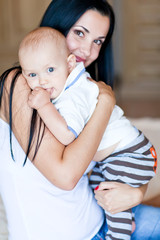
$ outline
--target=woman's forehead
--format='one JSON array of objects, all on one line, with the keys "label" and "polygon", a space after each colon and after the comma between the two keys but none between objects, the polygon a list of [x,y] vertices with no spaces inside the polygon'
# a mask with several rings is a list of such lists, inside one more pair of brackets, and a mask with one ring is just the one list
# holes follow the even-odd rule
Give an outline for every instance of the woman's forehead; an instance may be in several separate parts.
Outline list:
[{"label": "woman's forehead", "polygon": [[74,25],[75,26],[82,27],[86,29],[87,31],[92,32],[96,32],[98,36],[99,35],[103,34],[102,35],[106,36],[109,28],[110,20],[109,22],[109,17],[107,16],[102,15],[101,13],[95,10],[87,10],[78,20]]}]

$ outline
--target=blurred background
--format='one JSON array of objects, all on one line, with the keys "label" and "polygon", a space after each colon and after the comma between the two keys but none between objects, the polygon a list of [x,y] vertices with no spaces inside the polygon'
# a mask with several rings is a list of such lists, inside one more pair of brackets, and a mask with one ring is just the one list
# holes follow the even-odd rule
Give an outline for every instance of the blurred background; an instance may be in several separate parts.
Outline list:
[{"label": "blurred background", "polygon": [[126,115],[133,117],[142,117],[146,116],[155,117],[160,117],[160,0],[113,0],[112,2],[116,17],[116,29],[113,40],[114,42],[114,56],[117,85],[116,86],[117,102],[125,111]]}]

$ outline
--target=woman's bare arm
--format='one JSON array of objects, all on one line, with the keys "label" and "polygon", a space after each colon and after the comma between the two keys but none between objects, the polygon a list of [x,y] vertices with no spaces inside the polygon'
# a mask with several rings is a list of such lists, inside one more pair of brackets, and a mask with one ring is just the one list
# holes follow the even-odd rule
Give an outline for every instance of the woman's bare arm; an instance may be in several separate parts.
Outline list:
[{"label": "woman's bare arm", "polygon": [[[45,133],[37,154],[33,163],[45,177],[55,185],[63,189],[67,190],[71,189],[75,186],[82,175],[88,166],[94,155],[97,149],[101,139],[104,131],[108,122],[112,111],[115,104],[115,100],[114,95],[110,87],[105,85],[104,83],[98,83],[100,90],[99,101],[96,108],[95,112],[86,126],[84,130],[75,141],[65,148],[61,143],[57,141],[46,127]],[[20,76],[16,84],[13,96],[13,131],[22,148],[26,151],[26,147],[28,142],[29,132],[29,125],[31,120],[32,110],[27,103],[30,90],[24,78]],[[7,80],[7,85],[6,83],[7,90],[6,95],[9,90],[10,83],[13,74],[10,74]],[[3,119],[8,122],[8,114],[3,112]],[[34,152],[32,150],[28,158],[32,159]],[[32,148],[34,150],[35,141]]]}]

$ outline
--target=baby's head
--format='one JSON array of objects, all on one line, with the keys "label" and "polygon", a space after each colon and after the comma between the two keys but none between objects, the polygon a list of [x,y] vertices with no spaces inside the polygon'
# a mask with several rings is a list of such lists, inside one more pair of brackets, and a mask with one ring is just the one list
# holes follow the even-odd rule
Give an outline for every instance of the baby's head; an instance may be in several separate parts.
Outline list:
[{"label": "baby's head", "polygon": [[66,44],[66,40],[64,36],[58,31],[54,29],[47,27],[41,27],[34,30],[27,35],[22,41],[20,45],[18,54],[19,58],[20,65],[22,68],[22,73],[31,89],[33,89],[36,87],[41,87],[48,90],[51,94],[51,98],[56,98],[60,93],[63,89],[64,85],[69,74],[75,66],[76,60],[74,55],[70,54]]}]

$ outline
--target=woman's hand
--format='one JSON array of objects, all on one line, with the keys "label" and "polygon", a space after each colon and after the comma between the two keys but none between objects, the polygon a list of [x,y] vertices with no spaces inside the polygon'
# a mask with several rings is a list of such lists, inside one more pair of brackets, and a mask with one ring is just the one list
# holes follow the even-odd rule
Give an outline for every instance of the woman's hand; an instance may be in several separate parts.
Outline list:
[{"label": "woman's hand", "polygon": [[139,188],[134,188],[126,184],[115,182],[101,182],[98,189],[94,191],[97,202],[103,209],[113,214],[126,210],[140,204],[143,199],[143,197],[147,188],[147,184]]},{"label": "woman's hand", "polygon": [[105,104],[109,104],[110,106],[112,105],[113,107],[113,109],[116,103],[115,95],[114,92],[110,86],[105,83],[101,81],[96,82],[96,81],[90,78],[88,78],[89,80],[93,82],[97,85],[99,89],[99,93],[98,100],[104,99],[103,100]]},{"label": "woman's hand", "polygon": [[99,97],[100,97],[105,94],[107,94],[110,99],[114,101],[114,105],[116,101],[115,100],[115,95],[111,87],[105,83],[101,81],[97,82],[94,81],[97,85],[99,89]]}]

